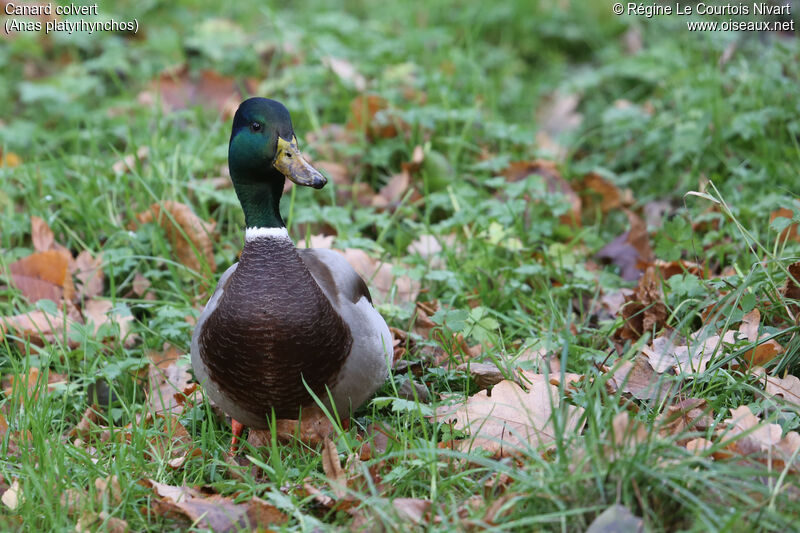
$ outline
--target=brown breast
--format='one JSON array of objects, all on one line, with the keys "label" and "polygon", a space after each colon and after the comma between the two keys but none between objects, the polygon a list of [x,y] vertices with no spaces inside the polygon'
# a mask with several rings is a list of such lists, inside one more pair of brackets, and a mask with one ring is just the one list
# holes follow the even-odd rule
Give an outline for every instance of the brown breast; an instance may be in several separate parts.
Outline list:
[{"label": "brown breast", "polygon": [[287,239],[261,238],[246,243],[237,268],[227,285],[217,308],[208,318],[200,338],[200,354],[208,369],[209,376],[235,402],[258,417],[265,416],[274,408],[278,418],[296,418],[299,407],[312,402],[302,380],[318,395],[323,394],[325,385],[332,387],[352,344],[350,331],[328,301],[300,258],[292,242]]}]

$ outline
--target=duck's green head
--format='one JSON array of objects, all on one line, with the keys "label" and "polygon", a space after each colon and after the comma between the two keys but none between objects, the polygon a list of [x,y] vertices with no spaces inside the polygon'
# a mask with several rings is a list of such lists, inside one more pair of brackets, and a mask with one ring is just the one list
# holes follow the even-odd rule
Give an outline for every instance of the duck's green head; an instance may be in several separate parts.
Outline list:
[{"label": "duck's green head", "polygon": [[231,177],[244,210],[248,227],[282,225],[278,210],[278,206],[285,178],[299,185],[309,186],[318,189],[326,185],[327,179],[303,158],[297,146],[289,112],[283,104],[272,99],[254,97],[243,101],[235,113],[229,145],[229,166]]}]

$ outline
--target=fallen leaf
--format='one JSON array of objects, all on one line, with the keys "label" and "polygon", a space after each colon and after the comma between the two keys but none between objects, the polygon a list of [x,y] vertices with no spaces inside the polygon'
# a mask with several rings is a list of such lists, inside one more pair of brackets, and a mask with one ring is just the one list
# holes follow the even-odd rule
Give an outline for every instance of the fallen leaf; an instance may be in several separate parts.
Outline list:
[{"label": "fallen leaf", "polygon": [[[192,376],[189,371],[190,365],[180,357],[182,353],[174,347],[169,347],[165,352],[150,352],[148,356],[151,362],[148,371],[149,390],[147,395],[150,411],[155,414],[165,414],[181,415],[187,407],[184,391],[191,389]],[[195,404],[200,402],[200,392],[193,389],[190,394],[192,399],[190,403]]]},{"label": "fallen leaf", "polygon": [[696,438],[689,441],[685,444],[686,450],[696,455],[700,455],[713,446],[713,442],[707,439],[703,438]]},{"label": "fallen leaf", "polygon": [[741,406],[731,411],[731,417],[726,420],[728,431],[724,436],[728,449],[743,456],[752,456],[756,459],[767,462],[779,470],[783,469],[788,461],[794,456],[792,470],[797,471],[799,456],[795,454],[800,446],[800,435],[795,431],[790,431],[784,437],[781,425],[773,423],[766,424],[753,414],[747,406]]},{"label": "fallen leaf", "polygon": [[401,130],[405,131],[410,127],[393,114],[392,110],[387,100],[374,94],[357,96],[350,104],[350,118],[347,124],[347,129],[356,132],[364,132],[369,139],[381,138],[392,138],[397,136]]},{"label": "fallen leaf", "polygon": [[347,476],[341,466],[336,445],[327,437],[323,440],[322,461],[323,470],[332,489],[337,499],[344,499],[347,495]]},{"label": "fallen leaf", "polygon": [[[747,367],[759,366],[763,366],[772,361],[777,357],[785,352],[784,348],[774,339],[767,339],[760,342],[753,350],[741,355]],[[765,333],[761,338],[770,336]]]},{"label": "fallen leaf", "polygon": [[432,504],[430,500],[415,498],[391,498],[392,505],[397,512],[400,518],[413,524],[424,524],[426,516]]},{"label": "fallen leaf", "polygon": [[624,322],[622,327],[615,332],[615,336],[623,340],[637,341],[645,332],[658,331],[665,325],[667,317],[667,309],[662,299],[662,290],[661,281],[654,267],[648,267],[639,281],[634,293],[626,297],[626,302],[620,310]]},{"label": "fallen leaf", "polygon": [[653,261],[653,254],[649,239],[649,235],[644,221],[631,211],[625,210],[629,220],[630,228],[596,253],[595,257],[607,263],[612,263],[618,266],[620,270],[620,275],[624,280],[633,281],[639,279],[642,275],[643,269]]},{"label": "fallen leaf", "polygon": [[17,478],[12,483],[10,487],[5,491],[0,499],[3,503],[7,507],[11,510],[16,510],[19,505],[21,499],[22,491]]},{"label": "fallen leaf", "polygon": [[730,330],[725,332],[723,336],[717,335],[706,335],[705,329],[701,329],[694,333],[688,340],[689,345],[674,345],[670,337],[664,336],[654,339],[653,344],[643,348],[643,352],[656,372],[662,373],[672,368],[678,375],[686,373],[690,374],[704,372],[709,362],[722,352],[723,343],[731,345],[736,342],[736,333]]},{"label": "fallen leaf", "polygon": [[359,249],[349,248],[341,252],[353,268],[365,281],[374,292],[372,293],[373,299],[376,303],[393,303],[398,304],[416,301],[420,288],[420,282],[405,276],[395,276],[391,264],[377,261],[371,258],[367,253]]},{"label": "fallen leaf", "polygon": [[[276,439],[283,443],[290,443],[298,440],[303,443],[314,447],[323,444],[325,440],[335,433],[335,428],[331,421],[317,405],[302,408],[301,420],[285,419],[277,419],[275,425]],[[271,442],[271,435],[269,430],[258,430],[250,429],[247,442],[256,448],[266,446]]]},{"label": "fallen leaf", "polygon": [[584,176],[578,183],[578,191],[581,196],[582,202],[582,207],[584,211],[590,213],[599,207],[602,213],[607,213],[612,210],[624,207],[628,207],[634,203],[634,199],[630,190],[622,191],[614,184],[605,178],[596,173],[592,172]]},{"label": "fallen leaf", "polygon": [[89,511],[85,511],[79,518],[76,523],[75,530],[78,533],[88,533],[96,531],[102,531],[110,533],[126,533],[130,530],[126,521],[120,518],[109,515],[107,511],[103,511],[96,513]]},{"label": "fallen leaf", "polygon": [[[163,109],[167,112],[183,109],[194,106],[212,107],[222,114],[226,119],[232,117],[243,97],[248,96],[241,92],[236,80],[222,75],[212,70],[203,70],[193,74],[185,64],[179,67],[165,70],[158,77],[149,84],[147,89],[139,94],[138,99],[139,103],[150,106],[160,102]],[[254,93],[256,89],[254,80],[245,80],[248,93]]]},{"label": "fallen leaf", "polygon": [[106,478],[96,478],[94,484],[100,498],[108,497],[109,502],[113,504],[118,505],[123,502],[124,493],[119,482],[119,478],[115,475],[111,475]]},{"label": "fallen leaf", "polygon": [[644,531],[644,525],[642,519],[635,516],[624,506],[618,504],[610,507],[596,517],[585,532],[588,533],[638,533]]},{"label": "fallen leaf", "polygon": [[35,252],[43,252],[52,249],[55,242],[53,232],[47,223],[42,218],[35,216],[31,216],[31,237]]},{"label": "fallen leaf", "polygon": [[610,442],[605,447],[605,455],[608,459],[613,460],[626,455],[624,452],[630,450],[647,441],[649,433],[644,424],[636,418],[632,418],[627,411],[622,411],[616,415],[612,421]]},{"label": "fallen leaf", "polygon": [[285,523],[289,518],[272,505],[256,497],[237,504],[233,499],[216,494],[205,495],[195,489],[165,485],[148,479],[146,483],[151,486],[160,498],[153,501],[153,508],[157,515],[167,515],[178,518],[183,517],[197,527],[218,532],[224,532],[267,528],[272,525]]},{"label": "fallen leaf", "polygon": [[581,209],[582,204],[580,198],[562,176],[554,162],[540,159],[531,162],[523,161],[511,163],[502,173],[509,181],[515,182],[526,178],[531,175],[537,175],[542,177],[549,192],[563,194],[567,199],[571,207],[570,211],[560,217],[560,223],[567,225],[576,226],[580,225]]},{"label": "fallen leaf", "polygon": [[71,439],[77,437],[85,440],[89,438],[97,427],[100,419],[100,415],[98,406],[93,404],[87,407],[81,417],[77,425],[69,431],[68,435]]},{"label": "fallen leaf", "polygon": [[457,369],[469,374],[481,390],[490,388],[500,382],[506,379],[502,372],[495,364],[489,363],[476,363],[472,362],[459,365]]},{"label": "fallen leaf", "polygon": [[[782,241],[791,240],[796,242],[800,242],[800,234],[798,231],[798,223],[791,223],[781,231],[779,238]],[[780,217],[786,218],[791,220],[793,218],[794,214],[792,210],[787,208],[779,208],[778,210],[774,211],[770,214],[770,223],[775,219]]]},{"label": "fallen leaf", "polygon": [[[126,347],[132,346],[135,341],[135,337],[129,335],[130,327],[133,320],[133,315],[122,315],[118,312],[114,312],[114,306],[112,300],[88,300],[84,306],[83,313],[87,323],[93,325],[95,335],[98,335],[102,326],[106,324],[113,324],[117,326],[114,332],[118,332],[118,337]],[[110,337],[98,339],[105,340]]]},{"label": "fallen leaf", "polygon": [[74,287],[69,268],[72,258],[68,251],[58,250],[49,250],[41,252],[37,252],[11,263],[8,268],[12,282],[28,300],[32,303],[42,299],[50,299],[57,303],[62,299],[69,300],[73,297]]},{"label": "fallen leaf", "polygon": [[216,264],[214,260],[212,240],[214,238],[215,224],[204,221],[192,212],[191,208],[184,204],[172,201],[166,201],[162,204],[155,203],[151,205],[150,209],[137,215],[139,222],[143,224],[154,222],[158,223],[165,231],[176,255],[178,260],[189,268],[201,272],[204,263],[212,272],[216,270]]},{"label": "fallen leaf", "polygon": [[99,254],[96,258],[87,250],[82,250],[75,259],[72,271],[73,276],[77,279],[76,289],[79,300],[87,300],[93,298],[102,294],[104,281],[104,274],[101,267],[102,263],[102,258]]},{"label": "fallen leaf", "polygon": [[[12,335],[28,341],[38,346],[55,343],[57,339],[61,340],[65,338],[65,332],[70,330],[74,323],[80,323],[80,317],[74,307],[68,307],[59,314],[53,314],[40,310],[31,311],[8,317],[0,317],[0,341],[8,335]],[[67,345],[71,348],[78,346],[79,342],[70,338],[66,338]]]},{"label": "fallen leaf", "polygon": [[123,158],[116,161],[112,164],[112,170],[117,177],[127,173],[135,172],[137,163],[142,164],[148,160],[149,156],[149,146],[140,146],[137,150],[135,154],[129,154],[124,156]]},{"label": "fallen leaf", "polygon": [[366,90],[367,80],[357,70],[351,62],[331,56],[326,56],[322,58],[322,63],[327,67],[343,81],[352,86],[359,92]]},{"label": "fallen leaf", "polygon": [[786,401],[800,408],[800,378],[793,375],[788,375],[784,378],[781,378],[768,375],[762,368],[756,368],[753,373],[761,376],[764,380],[766,393],[772,396],[778,396],[782,398]]},{"label": "fallen leaf", "polygon": [[[552,420],[553,411],[560,409],[559,387],[550,384],[550,377],[524,372],[527,392],[513,381],[503,381],[494,386],[490,395],[484,390],[468,398],[464,405],[439,407],[435,416],[438,421],[453,421],[456,429],[470,431],[472,438],[457,444],[459,449],[465,451],[475,448],[483,448],[493,453],[495,457],[509,456],[530,448],[547,447],[555,441],[556,435]],[[567,435],[578,430],[582,409],[567,405],[565,418],[561,423],[560,429]],[[581,376],[574,374],[565,374],[564,378],[569,382],[579,380]]]},{"label": "fallen leaf", "polygon": [[664,379],[661,375],[656,373],[644,355],[639,355],[632,361],[620,361],[609,370],[610,376],[607,383],[612,393],[620,389],[638,399],[663,399],[674,393],[676,386],[674,382]]},{"label": "fallen leaf", "polygon": [[686,398],[668,406],[659,417],[659,435],[663,436],[674,435],[681,435],[688,431],[704,431],[714,426],[715,422],[712,411],[704,399],[696,398]]}]

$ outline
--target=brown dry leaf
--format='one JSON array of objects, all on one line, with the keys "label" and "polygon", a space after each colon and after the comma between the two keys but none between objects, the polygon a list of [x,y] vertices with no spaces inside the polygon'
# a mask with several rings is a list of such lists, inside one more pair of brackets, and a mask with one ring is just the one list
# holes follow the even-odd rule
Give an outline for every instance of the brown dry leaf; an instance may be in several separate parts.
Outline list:
[{"label": "brown dry leaf", "polygon": [[742,321],[739,328],[739,332],[745,336],[749,342],[755,342],[758,338],[759,325],[761,317],[759,309],[754,309],[742,316]]},{"label": "brown dry leaf", "polygon": [[687,431],[702,431],[706,430],[714,425],[714,420],[713,413],[704,399],[696,398],[687,398],[668,406],[659,417],[660,426],[659,429],[659,435],[663,436],[674,435],[680,435]]},{"label": "brown dry leaf", "polygon": [[[797,242],[800,242],[800,234],[798,231],[798,223],[793,223],[782,230],[779,237],[781,241],[790,240]],[[787,208],[781,208],[770,213],[770,223],[776,218],[781,217],[791,219],[794,214],[792,210]]]},{"label": "brown dry leaf", "polygon": [[37,216],[31,216],[31,236],[35,252],[42,252],[50,250],[53,246],[55,242],[53,232],[47,223],[41,218]]},{"label": "brown dry leaf", "polygon": [[[275,430],[277,441],[284,443],[290,443],[297,440],[310,446],[318,446],[335,433],[334,425],[331,421],[317,405],[302,408],[301,420],[285,419],[276,420]],[[271,437],[269,430],[257,430],[251,429],[248,435],[247,442],[256,448],[270,445]]]},{"label": "brown dry leaf", "polygon": [[124,346],[131,347],[137,339],[137,335],[130,335],[130,328],[134,318],[132,315],[123,315],[117,312],[112,312],[114,309],[113,302],[109,300],[88,300],[84,306],[83,310],[83,314],[87,324],[93,324],[95,335],[99,333],[101,326],[108,324],[115,324],[118,328],[119,339],[122,341]]},{"label": "brown dry leaf", "polygon": [[[435,417],[441,421],[453,421],[456,429],[470,431],[472,438],[455,444],[460,450],[465,451],[475,448],[482,448],[494,453],[495,457],[510,456],[529,448],[549,447],[556,438],[551,417],[554,409],[560,409],[559,387],[552,385],[548,376],[523,372],[528,390],[522,389],[517,383],[505,380],[494,386],[490,395],[484,390],[468,398],[466,403],[459,406],[445,406],[438,409]],[[566,419],[561,423],[565,434],[578,431],[582,409],[572,406],[566,406]],[[576,374],[564,374],[567,383],[578,381],[582,377]]]},{"label": "brown dry leaf", "polygon": [[607,213],[612,210],[624,207],[628,207],[634,203],[632,193],[628,188],[623,192],[614,184],[596,173],[592,172],[584,176],[578,183],[578,191],[581,196],[584,211],[590,213],[599,206],[602,213]]},{"label": "brown dry leaf", "polygon": [[614,335],[620,339],[636,341],[647,331],[659,330],[666,323],[667,315],[667,310],[662,298],[662,290],[661,281],[654,267],[648,267],[645,271],[632,295],[626,297],[626,302],[620,310],[625,323]]},{"label": "brown dry leaf", "polygon": [[[25,339],[38,346],[55,343],[57,339],[62,340],[66,337],[65,332],[69,331],[74,323],[80,323],[80,317],[75,307],[67,306],[66,313],[56,314],[51,314],[41,310],[31,311],[8,317],[0,317],[0,340],[10,335]],[[72,339],[66,338],[67,345],[71,348],[77,347],[79,343]]]},{"label": "brown dry leaf", "polygon": [[194,214],[189,206],[178,202],[166,201],[162,204],[153,203],[150,209],[137,215],[139,222],[143,224],[153,222],[158,223],[165,231],[179,262],[196,271],[201,271],[204,262],[212,272],[216,270],[216,264],[214,260],[212,240],[215,236],[215,224],[204,221]]},{"label": "brown dry leaf", "polygon": [[603,512],[599,514],[589,526],[585,533],[641,533],[645,531],[644,524],[642,519],[632,514],[630,510],[624,506],[617,504],[610,507]]},{"label": "brown dry leaf", "polygon": [[353,64],[348,61],[331,56],[326,56],[322,58],[322,63],[327,67],[343,81],[348,84],[354,87],[357,91],[361,92],[365,90],[367,85],[367,81],[365,77],[359,73]]},{"label": "brown dry leaf", "polygon": [[365,281],[372,290],[372,298],[375,303],[381,303],[392,302],[398,304],[416,301],[420,288],[420,282],[405,276],[394,276],[391,264],[380,262],[373,259],[365,252],[359,249],[348,248],[342,253],[353,268]]},{"label": "brown dry leaf", "polygon": [[[152,106],[160,100],[161,106],[167,112],[183,109],[194,106],[212,107],[222,114],[226,119],[232,117],[245,94],[241,92],[236,80],[222,75],[212,70],[203,70],[197,73],[191,73],[185,64],[177,68],[168,69],[162,72],[159,77],[151,82],[146,90],[138,95],[138,100],[141,104]],[[256,82],[248,79],[245,83],[248,93],[254,93]]]},{"label": "brown dry leaf", "polygon": [[458,366],[457,369],[469,374],[478,386],[480,390],[487,389],[506,379],[501,371],[495,364],[489,363],[473,363],[464,363]]},{"label": "brown dry leaf", "polygon": [[647,267],[653,261],[653,254],[646,225],[643,220],[631,211],[625,210],[629,220],[630,229],[616,238],[610,243],[603,247],[595,256],[603,262],[616,264],[619,268],[621,277],[626,280],[633,281],[641,277],[643,269]]},{"label": "brown dry leaf", "polygon": [[560,222],[567,225],[580,226],[582,203],[580,198],[562,176],[554,162],[540,159],[528,162],[524,161],[511,163],[502,173],[509,181],[515,182],[526,178],[531,175],[537,175],[543,177],[549,193],[560,193],[566,196],[571,206],[570,212],[560,216]]},{"label": "brown dry leaf", "polygon": [[[762,366],[784,352],[784,348],[773,339],[769,339],[756,345],[754,349],[742,355],[742,359],[747,367]],[[754,309],[744,315],[738,331],[745,336],[749,342],[754,343],[759,339],[759,325],[761,317],[758,309]],[[760,337],[762,338],[769,337],[767,333]]]},{"label": "brown dry leaf", "polygon": [[186,394],[190,394],[191,404],[200,402],[200,391],[192,387],[192,377],[189,371],[190,366],[186,361],[180,359],[181,353],[177,348],[171,346],[163,352],[150,352],[148,356],[151,362],[148,370],[149,390],[147,395],[150,411],[155,414],[166,414],[181,415],[186,408]]},{"label": "brown dry leaf", "polygon": [[800,408],[800,378],[793,375],[788,375],[784,378],[774,377],[769,375],[761,368],[755,368],[754,373],[762,377],[765,382],[765,389],[767,393],[772,396],[780,396],[787,402],[791,403]]},{"label": "brown dry leaf", "polygon": [[192,438],[176,416],[172,414],[156,415],[153,420],[160,431],[150,439],[150,449],[148,453],[158,459],[166,459],[169,466],[176,469],[182,467],[190,457],[202,455],[202,450],[194,446],[194,442]]},{"label": "brown dry leaf", "polygon": [[74,294],[74,287],[70,271],[70,264],[72,258],[69,252],[64,250],[49,250],[41,252],[36,252],[10,264],[8,268],[12,282],[32,304],[41,299],[48,299],[58,302],[62,299],[71,300]]},{"label": "brown dry leaf", "polygon": [[149,297],[155,298],[155,295],[151,294],[146,294],[152,283],[145,277],[141,273],[137,272],[134,276],[132,284],[132,290],[134,295],[140,298],[144,296]]},{"label": "brown dry leaf", "polygon": [[410,127],[392,113],[388,101],[377,95],[358,95],[350,104],[350,110],[351,114],[347,124],[347,129],[351,131],[362,132],[370,139],[396,137],[400,131],[407,131]]},{"label": "brown dry leaf", "polygon": [[[8,385],[3,390],[4,395],[8,398],[15,394],[16,390],[19,400],[23,405],[28,401],[35,401],[40,393],[41,370],[36,367],[30,367],[27,374],[23,375],[7,375],[7,381]],[[67,376],[53,372],[48,372],[47,377],[47,383],[46,387],[48,392],[67,383]]]},{"label": "brown dry leaf", "polygon": [[402,520],[410,522],[413,524],[423,524],[426,520],[426,516],[432,504],[430,500],[415,498],[392,498],[391,501],[394,508]]},{"label": "brown dry leaf", "polygon": [[696,438],[689,441],[685,444],[686,450],[697,455],[702,455],[705,451],[709,449],[713,446],[713,442],[707,439],[703,438]]},{"label": "brown dry leaf", "polygon": [[607,385],[612,393],[620,389],[638,399],[662,399],[670,396],[676,387],[675,383],[664,379],[654,371],[646,356],[640,354],[632,361],[622,361],[607,371],[612,373],[607,382]]},{"label": "brown dry leaf", "polygon": [[117,517],[110,516],[107,511],[102,511],[98,513],[90,512],[85,512],[78,518],[75,528],[76,533],[88,533],[97,531],[101,531],[111,533],[128,533],[129,527],[126,521]]},{"label": "brown dry leaf", "polygon": [[347,496],[348,479],[346,474],[341,465],[336,446],[330,438],[326,437],[323,442],[322,459],[322,465],[329,484],[337,500],[341,500]]},{"label": "brown dry leaf", "polygon": [[102,294],[104,281],[104,274],[101,267],[102,263],[102,256],[93,257],[91,252],[87,250],[82,250],[75,259],[72,270],[72,274],[77,280],[76,288],[77,294],[79,300],[85,300],[93,298]]},{"label": "brown dry leaf", "polygon": [[625,455],[627,451],[647,441],[649,433],[645,425],[640,421],[631,417],[627,411],[622,411],[615,416],[609,429],[609,435],[607,439],[607,444],[604,445],[605,455],[609,460],[613,461]]},{"label": "brown dry leaf", "polygon": [[693,334],[688,345],[675,345],[667,335],[654,339],[653,344],[643,348],[643,352],[656,372],[662,373],[672,368],[679,375],[685,373],[700,373],[704,372],[708,364],[713,358],[721,353],[723,343],[733,345],[736,341],[736,335],[734,331],[726,331],[723,336],[715,335],[704,337],[706,332],[702,329]]},{"label": "brown dry leaf", "polygon": [[[742,355],[742,359],[747,367],[762,366],[770,362],[780,355],[784,353],[784,348],[778,342],[773,339],[767,339],[759,343],[753,350]],[[761,338],[770,337],[766,333]]]},{"label": "brown dry leaf", "polygon": [[[782,427],[777,424],[766,424],[753,414],[747,406],[741,406],[731,411],[731,417],[726,420],[729,430],[724,436],[728,449],[741,455],[748,456],[755,456],[757,460],[765,461],[775,469],[782,470],[795,453],[800,447],[800,434],[793,430],[782,437]],[[796,456],[791,467],[795,471],[800,470],[800,456]]]},{"label": "brown dry leaf", "polygon": [[782,289],[783,296],[787,299],[796,300],[800,301],[800,261],[791,264],[788,268],[788,271],[791,277],[787,277],[786,283]]},{"label": "brown dry leaf", "polygon": [[395,207],[399,204],[411,184],[411,176],[407,171],[403,171],[392,176],[389,180],[371,200],[371,205],[378,208]]},{"label": "brown dry leaf", "polygon": [[600,300],[603,307],[612,317],[617,315],[629,296],[633,295],[635,291],[625,288],[624,288],[610,292],[604,292]]},{"label": "brown dry leaf", "polygon": [[265,501],[255,497],[240,503],[235,503],[233,499],[216,494],[206,496],[194,488],[172,486],[159,483],[152,480],[145,480],[160,498],[153,501],[152,506],[156,514],[187,519],[199,528],[208,529],[219,533],[223,532],[258,529],[265,530],[272,525],[285,523],[289,518],[279,510]]},{"label": "brown dry leaf", "polygon": [[68,435],[71,439],[78,438],[86,440],[92,435],[94,429],[98,427],[97,425],[100,420],[100,415],[98,406],[93,404],[86,408],[78,424],[69,431]]}]

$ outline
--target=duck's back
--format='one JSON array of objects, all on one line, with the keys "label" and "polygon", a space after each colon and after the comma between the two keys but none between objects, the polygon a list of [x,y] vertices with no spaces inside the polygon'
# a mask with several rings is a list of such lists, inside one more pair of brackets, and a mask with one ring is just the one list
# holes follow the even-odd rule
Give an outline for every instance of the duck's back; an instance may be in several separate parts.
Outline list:
[{"label": "duck's back", "polygon": [[279,238],[259,238],[246,243],[237,266],[225,283],[216,307],[199,326],[196,349],[205,371],[209,395],[227,412],[242,423],[252,427],[265,427],[269,411],[274,408],[278,418],[295,418],[299,407],[313,402],[303,382],[316,394],[325,394],[325,386],[333,387],[340,370],[352,344],[350,331],[311,276],[290,240]]}]

